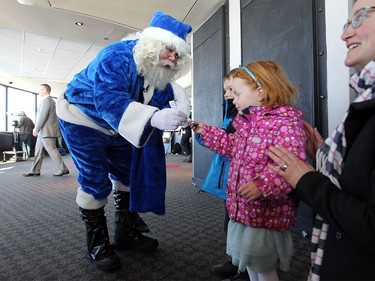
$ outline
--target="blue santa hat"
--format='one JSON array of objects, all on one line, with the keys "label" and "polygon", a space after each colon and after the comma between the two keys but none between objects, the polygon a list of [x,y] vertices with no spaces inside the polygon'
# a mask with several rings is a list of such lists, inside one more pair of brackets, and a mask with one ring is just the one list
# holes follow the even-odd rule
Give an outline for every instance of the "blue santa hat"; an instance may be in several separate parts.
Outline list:
[{"label": "blue santa hat", "polygon": [[141,38],[150,38],[163,41],[167,46],[171,46],[175,47],[177,52],[179,56],[184,56],[188,51],[188,44],[186,43],[186,39],[187,35],[191,32],[192,28],[191,26],[180,21],[158,10],[153,16],[149,25],[141,34]]}]

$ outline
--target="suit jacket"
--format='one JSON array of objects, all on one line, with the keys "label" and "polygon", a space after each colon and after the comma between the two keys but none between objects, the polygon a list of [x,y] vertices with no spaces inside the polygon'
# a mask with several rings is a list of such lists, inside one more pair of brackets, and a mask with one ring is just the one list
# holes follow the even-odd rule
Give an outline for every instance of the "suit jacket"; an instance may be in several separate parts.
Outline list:
[{"label": "suit jacket", "polygon": [[50,137],[61,137],[61,133],[59,129],[56,111],[56,106],[55,102],[51,96],[45,96],[42,101],[38,108],[36,121],[35,128],[41,135],[43,138]]},{"label": "suit jacket", "polygon": [[347,151],[342,172],[339,181],[342,190],[338,189],[328,178],[317,172],[310,172],[301,178],[296,187],[297,194],[324,218],[330,225],[325,246],[321,274],[321,280],[375,280],[375,146],[375,99],[359,103],[354,103],[350,106],[348,116],[345,122],[345,131],[347,142]]}]

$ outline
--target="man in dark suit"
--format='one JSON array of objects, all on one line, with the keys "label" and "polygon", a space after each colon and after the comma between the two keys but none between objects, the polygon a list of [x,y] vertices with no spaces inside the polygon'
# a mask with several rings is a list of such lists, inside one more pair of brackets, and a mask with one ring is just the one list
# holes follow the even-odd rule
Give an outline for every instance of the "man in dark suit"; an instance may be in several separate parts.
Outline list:
[{"label": "man in dark suit", "polygon": [[61,133],[58,126],[56,111],[56,106],[55,102],[50,95],[51,87],[47,84],[41,84],[39,94],[42,99],[38,109],[36,122],[33,134],[37,139],[35,147],[35,158],[29,173],[23,174],[24,177],[36,176],[40,176],[41,168],[44,156],[44,150],[46,150],[55,165],[58,169],[58,173],[52,175],[57,176],[62,176],[69,173],[69,171],[56,147],[56,141],[58,137],[61,137]]}]

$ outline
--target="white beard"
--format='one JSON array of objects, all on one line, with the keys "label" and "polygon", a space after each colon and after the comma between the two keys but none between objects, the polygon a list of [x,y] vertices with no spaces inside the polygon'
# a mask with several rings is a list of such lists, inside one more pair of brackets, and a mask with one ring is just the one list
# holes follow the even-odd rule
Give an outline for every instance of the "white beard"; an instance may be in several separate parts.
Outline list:
[{"label": "white beard", "polygon": [[148,81],[150,86],[154,86],[155,88],[156,89],[163,90],[166,86],[169,83],[173,81],[179,71],[179,67],[177,66],[173,63],[168,60],[160,60],[157,65],[151,64],[149,66],[145,67],[146,69],[144,76],[144,79]]}]

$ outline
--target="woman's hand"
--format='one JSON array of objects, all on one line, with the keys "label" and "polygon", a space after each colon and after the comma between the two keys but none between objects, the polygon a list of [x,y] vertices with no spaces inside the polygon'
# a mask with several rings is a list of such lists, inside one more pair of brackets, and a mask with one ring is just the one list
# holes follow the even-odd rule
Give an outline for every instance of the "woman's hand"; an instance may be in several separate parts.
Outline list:
[{"label": "woman's hand", "polygon": [[306,151],[310,158],[315,161],[316,157],[316,153],[321,144],[323,144],[324,140],[318,131],[317,128],[314,128],[309,124],[305,121],[304,122],[304,126],[307,137],[306,146]]},{"label": "woman's hand", "polygon": [[285,148],[279,145],[274,146],[276,147],[270,147],[268,155],[278,166],[276,167],[270,164],[268,166],[272,171],[286,179],[290,185],[294,188],[302,176],[308,172],[315,170],[309,163],[303,161],[298,158],[291,152]]},{"label": "woman's hand", "polygon": [[248,182],[240,187],[238,190],[238,194],[248,199],[248,201],[253,201],[261,197],[262,193],[254,182]]}]

